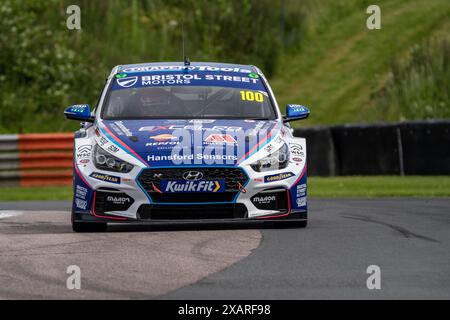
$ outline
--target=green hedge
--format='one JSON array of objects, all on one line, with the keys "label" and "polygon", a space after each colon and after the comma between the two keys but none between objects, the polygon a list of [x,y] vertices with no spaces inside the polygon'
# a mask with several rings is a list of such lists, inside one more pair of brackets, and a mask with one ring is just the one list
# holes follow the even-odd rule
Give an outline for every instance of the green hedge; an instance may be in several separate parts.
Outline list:
[{"label": "green hedge", "polygon": [[114,65],[150,61],[182,61],[182,24],[184,24],[187,53],[193,61],[220,61],[259,65],[270,75],[275,68],[281,51],[298,43],[295,39],[300,36],[301,13],[298,2],[294,0],[287,0],[276,3],[269,0],[181,0],[135,0],[127,1],[117,0],[99,1],[85,0],[76,2],[81,8],[81,31],[66,29],[66,8],[75,1],[42,0],[1,0],[0,12],[0,132],[36,132],[73,130],[78,125],[62,120],[62,112],[67,105],[75,103],[94,103],[104,82],[104,78]]}]

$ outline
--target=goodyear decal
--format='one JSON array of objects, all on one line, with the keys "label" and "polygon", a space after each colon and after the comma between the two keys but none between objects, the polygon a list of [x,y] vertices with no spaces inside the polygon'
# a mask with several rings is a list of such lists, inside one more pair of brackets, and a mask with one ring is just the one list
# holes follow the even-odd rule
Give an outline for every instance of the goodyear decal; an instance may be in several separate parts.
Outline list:
[{"label": "goodyear decal", "polygon": [[120,178],[115,176],[94,172],[90,174],[90,177],[99,180],[116,184],[120,184],[121,181]]},{"label": "goodyear decal", "polygon": [[161,180],[160,188],[162,192],[177,193],[201,193],[212,192],[210,193],[225,192],[225,180],[204,180],[196,181],[174,180]]},{"label": "goodyear decal", "polygon": [[282,173],[273,175],[265,176],[264,178],[264,182],[268,183],[269,182],[273,182],[282,180],[287,179],[291,177],[295,176],[295,174],[291,172],[285,172],[287,173]]}]

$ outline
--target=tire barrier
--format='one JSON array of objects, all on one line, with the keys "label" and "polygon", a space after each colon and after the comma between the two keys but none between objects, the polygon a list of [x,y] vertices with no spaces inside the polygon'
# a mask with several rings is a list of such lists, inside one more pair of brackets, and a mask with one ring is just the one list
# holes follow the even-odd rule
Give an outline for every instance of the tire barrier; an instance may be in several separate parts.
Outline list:
[{"label": "tire barrier", "polygon": [[28,186],[71,185],[72,181],[73,151],[73,133],[51,133],[47,134],[29,134],[7,135],[0,135],[0,186],[20,186],[24,187]]},{"label": "tire barrier", "polygon": [[396,132],[396,128],[390,125],[380,125],[376,126],[342,126],[331,129],[334,141],[339,175],[396,175],[400,174],[399,157],[399,150]]},{"label": "tire barrier", "polygon": [[330,127],[313,127],[311,128],[295,130],[295,135],[301,137],[306,138],[307,148],[308,175],[325,176],[333,176],[337,174],[337,165],[336,154]]},{"label": "tire barrier", "polygon": [[400,123],[361,125],[347,125],[324,127],[315,127],[296,129],[294,135],[307,138],[308,174],[325,176],[333,175],[450,175],[450,121],[413,121]]},{"label": "tire barrier", "polygon": [[404,169],[405,173],[410,175],[417,174],[433,175],[442,174],[450,174],[450,126],[449,122],[443,121],[436,121],[434,122],[412,122],[401,124],[399,127],[403,144]]}]

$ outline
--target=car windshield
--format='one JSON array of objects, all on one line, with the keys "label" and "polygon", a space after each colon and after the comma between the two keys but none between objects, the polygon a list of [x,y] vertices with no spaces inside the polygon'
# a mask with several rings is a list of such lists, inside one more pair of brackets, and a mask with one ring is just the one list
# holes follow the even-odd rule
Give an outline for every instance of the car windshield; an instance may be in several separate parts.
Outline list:
[{"label": "car windshield", "polygon": [[260,90],[254,90],[243,88],[212,86],[161,86],[129,88],[111,91],[103,109],[102,116],[104,120],[133,119],[156,119],[160,118],[167,119],[266,119],[274,120],[276,116],[267,92]]}]

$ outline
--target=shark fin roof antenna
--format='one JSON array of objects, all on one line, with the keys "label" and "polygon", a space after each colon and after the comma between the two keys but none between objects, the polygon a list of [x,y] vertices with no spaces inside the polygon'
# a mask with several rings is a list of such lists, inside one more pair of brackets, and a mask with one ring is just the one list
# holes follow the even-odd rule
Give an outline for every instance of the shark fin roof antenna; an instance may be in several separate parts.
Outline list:
[{"label": "shark fin roof antenna", "polygon": [[189,67],[191,63],[190,60],[187,55],[185,49],[185,42],[184,25],[184,21],[182,24],[182,47],[183,53],[184,67],[185,65],[184,71],[189,71]]}]

